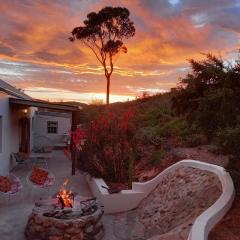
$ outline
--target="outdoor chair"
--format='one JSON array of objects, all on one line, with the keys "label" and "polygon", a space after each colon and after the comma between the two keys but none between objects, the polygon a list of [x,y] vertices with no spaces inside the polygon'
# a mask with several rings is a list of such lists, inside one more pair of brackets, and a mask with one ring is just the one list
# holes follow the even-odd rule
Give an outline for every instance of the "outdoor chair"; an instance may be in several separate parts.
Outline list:
[{"label": "outdoor chair", "polygon": [[[55,179],[54,175],[47,169],[42,168],[38,168],[34,167],[29,173],[26,178],[28,185],[32,188],[31,193],[31,197],[33,194],[33,190],[37,190],[35,191],[42,190],[47,190],[49,195],[49,193],[50,187],[54,185]],[[47,173],[47,175],[43,181],[38,183],[32,179],[34,178],[32,177],[34,173],[37,175],[37,178],[41,178],[41,172],[43,172]],[[40,172],[40,173],[37,172],[41,171]],[[36,177],[35,178],[36,180]]]},{"label": "outdoor chair", "polygon": [[21,152],[16,153],[12,152],[10,156],[12,162],[13,161],[14,163],[18,163],[17,164],[12,170],[16,167],[20,165],[26,165],[29,169],[32,167],[28,165],[30,164],[29,160],[28,155],[24,153],[19,153]]},{"label": "outdoor chair", "polygon": [[[16,195],[21,192],[21,191],[23,188],[23,186],[20,179],[16,176],[14,174],[10,174],[4,177],[0,175],[1,179],[4,179],[9,182],[9,189],[6,191],[1,191],[1,190],[5,190],[3,189],[0,190],[0,194],[3,196],[4,196],[5,200],[7,200],[7,204],[9,204],[11,197]],[[3,184],[2,185],[3,187]]]}]

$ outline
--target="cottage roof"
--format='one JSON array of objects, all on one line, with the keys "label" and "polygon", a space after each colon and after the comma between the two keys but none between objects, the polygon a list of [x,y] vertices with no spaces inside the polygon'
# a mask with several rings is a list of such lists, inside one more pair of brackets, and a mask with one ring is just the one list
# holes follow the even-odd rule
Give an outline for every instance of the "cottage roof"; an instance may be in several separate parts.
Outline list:
[{"label": "cottage roof", "polygon": [[29,100],[17,98],[9,98],[9,101],[11,105],[17,105],[27,107],[34,107],[50,109],[58,110],[63,111],[71,112],[78,111],[82,109],[81,107],[68,105],[56,103],[41,100],[37,100],[35,99]]},{"label": "cottage roof", "polygon": [[0,79],[0,92],[2,92],[7,93],[7,94],[12,96],[15,97],[27,100],[31,100],[32,98],[23,92],[22,90],[18,89],[15,87]]},{"label": "cottage roof", "polygon": [[4,81],[0,79],[0,92],[3,92],[11,96],[9,99],[10,104],[15,105],[29,107],[33,106],[34,107],[44,108],[58,110],[69,112],[78,111],[83,108],[77,106],[73,106],[64,104],[54,103],[46,101],[31,98],[31,97],[26,94],[22,91],[16,88]]}]

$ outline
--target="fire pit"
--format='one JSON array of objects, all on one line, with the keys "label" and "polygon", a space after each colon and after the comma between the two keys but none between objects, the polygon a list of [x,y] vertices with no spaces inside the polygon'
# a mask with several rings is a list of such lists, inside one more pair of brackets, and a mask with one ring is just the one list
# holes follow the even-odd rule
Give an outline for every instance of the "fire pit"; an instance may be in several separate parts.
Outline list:
[{"label": "fire pit", "polygon": [[50,198],[36,202],[31,214],[30,214],[25,231],[26,240],[91,240],[99,240],[103,238],[104,234],[104,229],[101,220],[103,214],[103,210],[99,206],[95,198],[87,199],[76,194],[66,189],[67,182],[64,183],[59,192],[55,194]]}]

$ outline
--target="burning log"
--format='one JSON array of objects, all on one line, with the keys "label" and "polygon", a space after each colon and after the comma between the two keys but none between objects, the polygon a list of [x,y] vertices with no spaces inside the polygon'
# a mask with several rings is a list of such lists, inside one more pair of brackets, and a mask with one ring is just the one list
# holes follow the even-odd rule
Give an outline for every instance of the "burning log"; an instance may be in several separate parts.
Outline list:
[{"label": "burning log", "polygon": [[41,200],[43,199],[40,199],[37,203],[36,201],[34,210],[37,214],[38,213],[42,212],[42,215],[46,217],[51,217],[59,219],[72,219],[79,218],[85,216],[90,215],[97,211],[98,207],[97,205],[96,198],[87,198],[81,197],[81,201],[77,196],[75,206],[73,206],[75,193],[71,192],[71,191],[66,189],[66,185],[68,182],[68,180],[63,182],[65,183],[62,185],[60,190],[51,197],[53,198]]},{"label": "burning log", "polygon": [[66,187],[69,181],[70,180],[66,179],[61,187],[61,188],[57,195],[58,203],[59,203],[61,208],[64,209],[66,207],[74,208],[73,207],[74,199],[74,195],[71,190],[67,190]]},{"label": "burning log", "polygon": [[[66,207],[65,203],[64,202],[64,198],[63,200],[62,196],[58,196],[58,200],[61,205],[61,207],[63,210],[65,206]],[[72,208],[72,205],[71,206]]]}]

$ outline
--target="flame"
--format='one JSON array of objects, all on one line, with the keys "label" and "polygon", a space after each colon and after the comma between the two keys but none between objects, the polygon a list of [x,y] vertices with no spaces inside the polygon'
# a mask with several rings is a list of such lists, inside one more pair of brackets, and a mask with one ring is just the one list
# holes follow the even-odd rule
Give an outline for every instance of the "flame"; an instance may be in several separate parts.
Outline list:
[{"label": "flame", "polygon": [[62,185],[57,196],[58,202],[59,205],[60,203],[62,207],[73,207],[73,196],[72,191],[67,189],[66,187],[69,182],[69,179],[66,179]]}]

